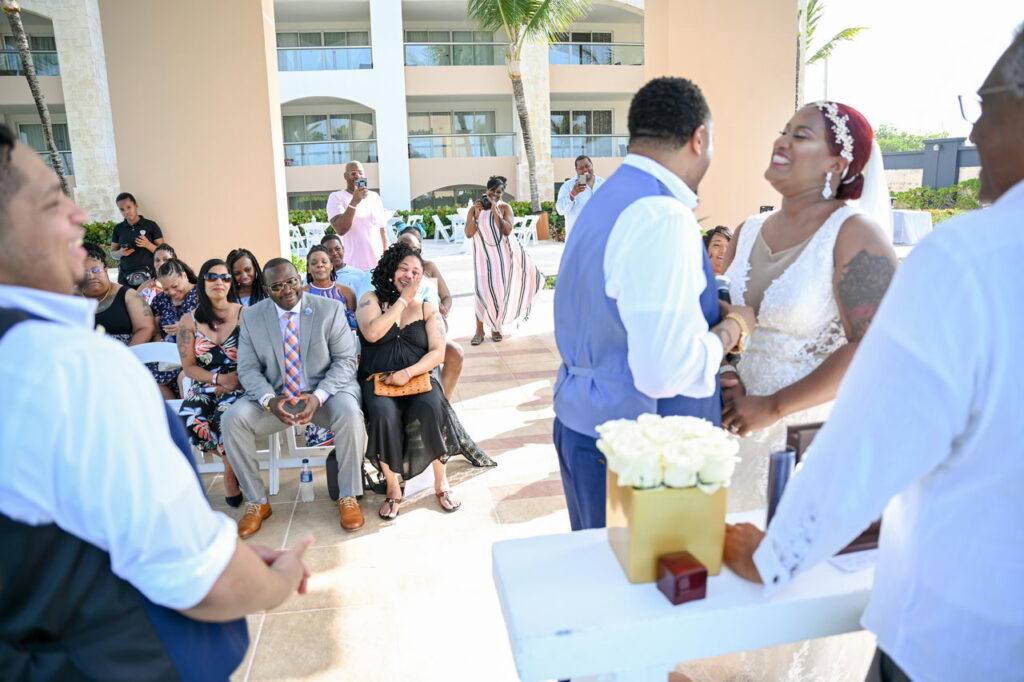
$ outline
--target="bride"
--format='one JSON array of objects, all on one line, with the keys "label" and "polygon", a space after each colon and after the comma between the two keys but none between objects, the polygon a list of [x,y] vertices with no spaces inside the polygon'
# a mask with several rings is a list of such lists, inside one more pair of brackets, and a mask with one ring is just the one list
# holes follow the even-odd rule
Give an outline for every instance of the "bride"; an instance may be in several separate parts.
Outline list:
[{"label": "bride", "polygon": [[[732,303],[753,306],[758,321],[746,349],[736,366],[722,366],[723,426],[744,437],[729,494],[730,511],[765,509],[769,453],[785,448],[786,425],[824,421],[845,372],[880,303],[894,273],[897,259],[890,243],[889,203],[880,153],[867,120],[852,107],[834,102],[822,102],[799,109],[774,143],[770,165],[764,176],[783,197],[780,210],[747,219],[737,230],[726,257]],[[861,633],[711,659],[681,669],[696,680],[863,680],[872,654],[872,643]],[[847,202],[860,199],[857,209]]]}]

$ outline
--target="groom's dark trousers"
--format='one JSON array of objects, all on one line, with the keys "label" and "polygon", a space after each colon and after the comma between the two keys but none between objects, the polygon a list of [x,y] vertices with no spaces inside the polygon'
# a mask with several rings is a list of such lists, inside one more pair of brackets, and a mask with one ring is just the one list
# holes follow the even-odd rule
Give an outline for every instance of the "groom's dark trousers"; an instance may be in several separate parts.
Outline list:
[{"label": "groom's dark trousers", "polygon": [[563,487],[567,503],[572,531],[604,527],[606,523],[606,496],[607,474],[606,458],[596,446],[596,439],[576,432],[566,427],[557,418],[554,422],[553,439],[559,459]]}]

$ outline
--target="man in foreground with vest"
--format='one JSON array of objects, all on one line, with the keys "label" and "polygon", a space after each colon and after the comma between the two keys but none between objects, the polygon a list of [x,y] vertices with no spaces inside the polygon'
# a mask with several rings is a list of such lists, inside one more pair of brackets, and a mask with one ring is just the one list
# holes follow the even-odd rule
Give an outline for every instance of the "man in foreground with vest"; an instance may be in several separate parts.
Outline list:
[{"label": "man in foreground with vest", "polygon": [[749,307],[729,306],[718,302],[714,277],[693,211],[697,204],[696,188],[709,166],[712,154],[711,115],[697,85],[682,78],[658,78],[647,83],[633,98],[628,116],[629,152],[622,165],[589,201],[576,221],[577,236],[566,243],[555,293],[555,335],[562,361],[555,387],[554,437],[573,531],[605,526],[606,462],[596,445],[596,427],[609,419],[633,419],[643,413],[697,416],[721,424],[721,404],[717,373],[724,353],[737,345],[754,326],[754,314]]},{"label": "man in foreground with vest", "polygon": [[147,370],[125,346],[94,330],[95,302],[70,295],[84,277],[83,210],[64,194],[55,174],[7,128],[0,125],[0,359],[0,385],[4,386],[6,403],[0,419],[0,637],[0,669],[5,680],[130,680],[227,679],[243,658],[249,642],[243,616],[279,605],[294,591],[304,592],[307,573],[300,558],[313,539],[305,537],[290,551],[282,552],[240,543],[231,519],[211,510],[189,456],[183,426],[169,413]]}]

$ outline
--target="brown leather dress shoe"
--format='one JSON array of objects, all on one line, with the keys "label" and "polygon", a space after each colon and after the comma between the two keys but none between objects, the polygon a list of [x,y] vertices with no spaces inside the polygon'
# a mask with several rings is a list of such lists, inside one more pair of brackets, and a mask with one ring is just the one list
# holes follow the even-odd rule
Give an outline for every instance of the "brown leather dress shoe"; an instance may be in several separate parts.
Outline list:
[{"label": "brown leather dress shoe", "polygon": [[244,538],[249,537],[261,529],[262,521],[272,516],[272,509],[270,504],[263,504],[251,502],[246,504],[245,512],[238,522],[238,533],[239,537]]},{"label": "brown leather dress shoe", "polygon": [[364,525],[365,520],[358,503],[355,497],[350,496],[339,499],[338,504],[341,528],[350,531],[356,531]]}]

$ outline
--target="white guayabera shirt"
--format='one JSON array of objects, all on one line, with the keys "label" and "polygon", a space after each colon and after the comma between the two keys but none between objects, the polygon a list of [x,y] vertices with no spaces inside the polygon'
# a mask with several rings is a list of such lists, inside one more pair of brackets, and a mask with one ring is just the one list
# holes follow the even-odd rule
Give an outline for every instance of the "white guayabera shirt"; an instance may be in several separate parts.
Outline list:
[{"label": "white guayabera shirt", "polygon": [[790,484],[754,560],[770,594],[799,572],[834,554],[884,510],[880,551],[872,596],[861,622],[878,636],[878,645],[915,681],[1022,679],[1024,662],[1024,368],[1020,348],[1024,327],[1021,303],[1024,292],[1024,180],[989,208],[949,221],[918,245],[899,270],[843,381],[829,421],[816,438],[805,463]]}]

